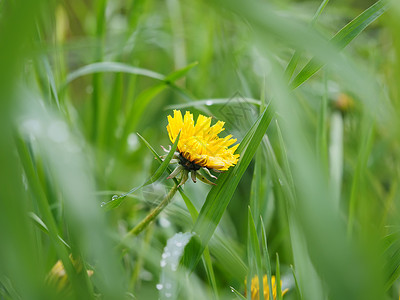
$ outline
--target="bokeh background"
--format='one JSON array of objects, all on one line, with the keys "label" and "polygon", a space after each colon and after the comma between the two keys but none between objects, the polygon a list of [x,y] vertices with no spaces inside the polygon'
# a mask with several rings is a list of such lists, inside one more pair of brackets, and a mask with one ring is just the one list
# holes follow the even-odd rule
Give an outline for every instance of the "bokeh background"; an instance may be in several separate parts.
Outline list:
[{"label": "bokeh background", "polygon": [[[399,181],[400,101],[399,95],[400,7],[398,1],[291,1],[205,1],[153,0],[17,1],[2,0],[0,4],[0,280],[0,299],[220,299],[251,298],[249,279],[256,274],[280,275],[286,299],[398,299],[400,291]],[[167,119],[175,109],[206,115],[225,122],[224,135],[231,134],[246,146],[242,153],[255,151],[254,158],[247,167],[242,164],[238,183],[227,207],[211,207],[223,215],[220,220],[207,220],[217,227],[207,233],[212,236],[202,260],[187,270],[183,265],[176,271],[166,273],[163,263],[167,243],[184,243],[188,235],[174,235],[192,232],[195,219],[189,212],[187,199],[202,214],[211,185],[189,182],[184,186],[185,200],[178,192],[172,202],[146,230],[121,246],[125,234],[143,219],[165,196],[174,184],[166,172],[153,183],[130,194],[114,206],[110,201],[143,183],[155,173],[159,164],[138,133],[162,156],[161,146],[171,145],[166,129]],[[248,142],[247,138],[264,112],[270,114],[268,129]],[[195,260],[197,251],[187,247],[184,258]],[[217,189],[235,180],[231,171]],[[56,273],[54,267],[60,259],[63,263]],[[178,261],[184,248],[176,249]]]}]

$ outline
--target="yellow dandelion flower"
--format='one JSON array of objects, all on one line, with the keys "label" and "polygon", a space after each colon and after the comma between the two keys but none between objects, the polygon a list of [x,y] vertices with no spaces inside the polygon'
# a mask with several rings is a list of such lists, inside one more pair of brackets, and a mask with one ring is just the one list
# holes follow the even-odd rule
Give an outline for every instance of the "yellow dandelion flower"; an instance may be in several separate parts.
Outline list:
[{"label": "yellow dandelion flower", "polygon": [[209,170],[211,169],[218,172],[225,171],[236,164],[239,158],[239,154],[234,154],[239,144],[232,146],[237,140],[232,138],[232,134],[222,138],[217,135],[224,130],[224,122],[219,121],[211,127],[211,117],[206,117],[200,114],[197,119],[196,125],[191,112],[187,111],[183,118],[180,110],[174,110],[174,116],[168,116],[168,123],[167,128],[171,142],[174,143],[177,135],[181,132],[177,148],[178,152],[173,162],[177,162],[181,165],[173,172],[169,178],[174,177],[185,169],[182,180],[184,180],[190,170],[192,176],[192,180],[196,183],[196,177],[201,180],[205,179],[195,173],[202,167],[210,176]]},{"label": "yellow dandelion flower", "polygon": [[[258,275],[252,278],[251,285],[251,299],[254,300],[258,300],[259,298],[259,289],[260,291]],[[268,282],[267,275],[263,275],[263,283],[264,299],[266,300],[270,300],[269,293],[269,287]],[[277,293],[277,289],[275,276],[271,277],[272,288],[273,300],[276,300]],[[282,296],[286,294],[288,290],[289,289],[286,289],[282,291]],[[282,280],[280,283],[282,287]]]},{"label": "yellow dandelion flower", "polygon": [[[58,260],[54,266],[52,268],[47,276],[46,280],[48,284],[54,286],[59,292],[64,291],[68,291],[70,288],[70,286],[66,271],[65,272],[64,266],[61,260]],[[82,272],[82,262],[78,260],[73,259],[72,255],[69,256],[69,257],[72,263],[72,264],[77,272],[78,273]],[[90,278],[93,274],[93,270],[87,270],[87,273]]]}]

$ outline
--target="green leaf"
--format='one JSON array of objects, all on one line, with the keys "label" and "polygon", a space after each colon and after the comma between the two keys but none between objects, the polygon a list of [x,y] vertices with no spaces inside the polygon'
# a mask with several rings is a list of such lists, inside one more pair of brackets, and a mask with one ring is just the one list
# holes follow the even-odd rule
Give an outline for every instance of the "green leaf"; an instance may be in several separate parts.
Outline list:
[{"label": "green leaf", "polygon": [[247,300],[243,295],[234,288],[232,287],[230,287],[232,292],[237,296],[237,298],[244,300]]},{"label": "green leaf", "polygon": [[385,241],[387,241],[388,245],[384,252],[384,256],[386,259],[384,267],[386,277],[385,288],[387,291],[400,276],[400,233],[397,231],[391,233],[385,237]]},{"label": "green leaf", "polygon": [[[340,50],[344,48],[356,37],[368,26],[379,17],[387,10],[389,5],[389,1],[385,0],[380,0],[366,10],[341,29],[330,41],[330,43]],[[301,85],[319,70],[323,67],[324,64],[320,62],[315,58],[312,58],[309,62],[299,73],[293,80],[290,85],[291,88],[294,89]]]},{"label": "green leaf", "polygon": [[[128,192],[122,195],[118,196],[114,196],[111,198],[113,199],[108,202],[104,203],[100,206],[104,208],[104,209],[109,210],[118,207],[122,202],[125,197],[130,194],[133,193],[141,188],[154,182],[162,175],[167,168],[174,154],[177,147],[180,135],[180,131],[171,149],[166,157],[154,174],[144,183],[141,185],[133,188]],[[143,138],[142,136],[138,134],[139,137]]]},{"label": "green leaf", "polygon": [[[259,241],[256,228],[250,207],[248,209],[248,234],[249,232],[248,239],[248,246],[249,252],[248,250],[249,261],[255,261],[255,265],[256,275],[259,280],[259,296],[260,300],[264,299],[263,298],[264,292],[263,280],[262,263],[261,253],[259,245]],[[251,286],[251,280],[253,277],[252,271],[248,280],[248,286]],[[251,290],[248,289],[248,293],[251,294]],[[252,265],[251,263],[248,264]]]},{"label": "green leaf", "polygon": [[[264,223],[262,218],[260,217],[261,226],[262,242],[262,246],[264,258],[266,262],[267,278],[269,287],[272,287],[272,274],[270,258],[267,243],[267,238],[266,236]],[[273,296],[273,292],[272,288],[269,288],[269,295],[270,299],[274,299]]]},{"label": "green leaf", "polygon": [[[34,223],[38,228],[44,232],[49,235],[50,234],[48,228],[44,222],[34,213],[33,212],[29,212],[29,216]],[[66,243],[64,239],[63,239],[58,235],[57,234],[58,239],[68,248],[71,249],[71,247]]]},{"label": "green leaf", "polygon": [[270,104],[250,129],[239,146],[237,152],[241,156],[236,166],[232,168],[228,171],[220,175],[218,181],[218,185],[213,187],[210,191],[202,208],[195,224],[193,230],[198,236],[192,239],[187,248],[192,250],[192,255],[185,254],[183,258],[183,263],[192,270],[196,265],[205,247],[208,243],[216,228],[226,208],[229,203],[240,180],[251,161],[272,119],[272,109]]},{"label": "green leaf", "polygon": [[299,299],[302,300],[303,300],[302,294],[300,289],[299,286],[299,285],[296,273],[294,268],[293,265],[290,265],[291,271],[292,269],[292,274],[295,282],[296,290],[299,296]]},{"label": "green leaf", "polygon": [[[276,300],[282,300],[282,293],[281,286],[280,282],[281,282],[280,270],[280,266],[279,257],[278,253],[276,253],[276,296],[277,294]],[[272,289],[272,285],[271,287],[270,291]]]},{"label": "green leaf", "polygon": [[185,76],[187,73],[189,71],[194,67],[198,65],[198,62],[194,62],[178,70],[173,72],[167,76],[164,80],[168,82],[173,82]]},{"label": "green leaf", "polygon": [[137,75],[140,75],[159,80],[164,80],[165,76],[159,73],[146,69],[136,67],[121,63],[115,62],[99,62],[84,66],[70,73],[67,77],[64,86],[67,85],[74,80],[80,77],[87,75],[98,73],[110,72],[117,73],[125,73]]}]

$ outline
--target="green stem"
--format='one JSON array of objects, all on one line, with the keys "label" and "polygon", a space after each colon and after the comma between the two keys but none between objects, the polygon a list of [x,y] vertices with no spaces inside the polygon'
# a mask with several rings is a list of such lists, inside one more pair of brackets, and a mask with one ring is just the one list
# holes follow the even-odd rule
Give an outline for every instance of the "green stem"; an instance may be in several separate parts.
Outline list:
[{"label": "green stem", "polygon": [[138,224],[132,229],[128,232],[124,238],[124,240],[130,236],[132,235],[136,236],[142,232],[160,213],[170,202],[177,191],[179,186],[175,184],[169,192],[157,207],[156,207]]}]

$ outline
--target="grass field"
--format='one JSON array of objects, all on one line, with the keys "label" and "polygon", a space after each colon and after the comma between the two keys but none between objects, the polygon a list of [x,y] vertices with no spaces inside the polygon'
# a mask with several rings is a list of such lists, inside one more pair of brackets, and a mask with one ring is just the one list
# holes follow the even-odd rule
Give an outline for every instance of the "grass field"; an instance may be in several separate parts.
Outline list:
[{"label": "grass field", "polygon": [[[191,299],[380,300],[400,299],[400,3],[386,0],[306,0],[124,1],[120,0],[50,1],[0,0],[0,299]],[[211,123],[225,122],[221,137],[232,135],[240,144],[236,152],[241,157],[226,171],[202,175],[216,185],[204,184],[198,170],[196,184],[190,179],[178,188],[181,177],[167,178],[177,165],[173,153],[185,139],[183,129],[175,143],[169,139],[167,117],[174,114],[174,110],[212,117]],[[169,155],[160,146],[173,148]]]}]

